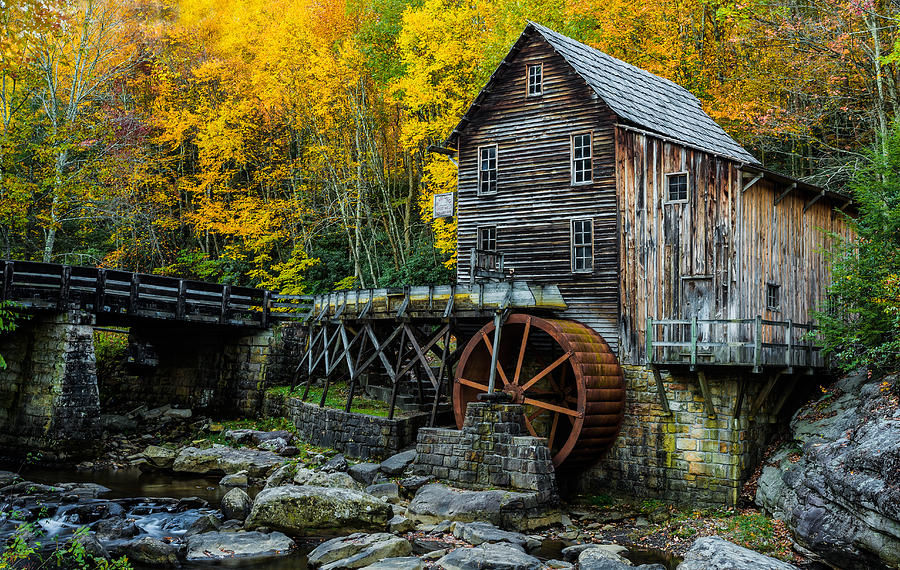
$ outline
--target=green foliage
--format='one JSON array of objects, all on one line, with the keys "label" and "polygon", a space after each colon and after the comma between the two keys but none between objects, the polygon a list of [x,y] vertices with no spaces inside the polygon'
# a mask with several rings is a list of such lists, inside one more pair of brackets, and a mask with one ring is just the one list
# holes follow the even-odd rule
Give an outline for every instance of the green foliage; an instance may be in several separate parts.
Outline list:
[{"label": "green foliage", "polygon": [[852,237],[834,236],[837,245],[831,253],[833,281],[829,289],[829,299],[823,310],[817,314],[827,353],[833,356],[836,366],[847,371],[863,367],[882,371],[900,366],[900,247],[900,124],[887,142],[887,155],[874,157],[871,166],[858,172],[852,188],[855,202],[859,210],[857,218],[847,218],[856,235]]},{"label": "green foliage", "polygon": [[771,519],[759,513],[740,514],[726,520],[726,538],[739,545],[767,554],[773,553],[777,547],[775,540],[775,528]]},{"label": "green foliage", "polygon": [[94,331],[94,346],[96,359],[98,366],[108,363],[112,363],[119,360],[124,356],[128,346],[128,335],[106,331]]},{"label": "green foliage", "polygon": [[450,283],[455,280],[455,269],[448,269],[444,263],[449,256],[439,256],[437,251],[431,245],[424,243],[419,243],[413,249],[406,261],[398,268],[390,267],[384,271],[378,282],[379,287],[399,287],[405,285],[436,285]]},{"label": "green foliage", "polygon": [[[356,413],[382,417],[387,417],[389,410],[389,405],[384,402],[363,397],[357,391],[354,396],[350,411]],[[345,382],[330,384],[324,406],[333,409],[344,409],[348,395],[348,387]],[[288,386],[269,388],[269,393],[283,397],[302,397],[305,386],[296,387],[292,392]],[[312,386],[305,402],[319,404],[324,388],[318,386]],[[399,411],[395,411],[396,415],[401,415]]]},{"label": "green foliage", "polygon": [[[19,325],[23,320],[27,320],[29,316],[22,313],[18,310],[19,305],[9,301],[4,301],[0,303],[0,336],[15,331]],[[0,370],[5,369],[7,366],[2,354],[0,354]]]},{"label": "green foliage", "polygon": [[[41,529],[33,523],[24,523],[18,527],[16,531],[0,553],[0,570],[27,570],[49,568],[62,568],[68,570],[131,570],[132,567],[125,556],[112,560],[96,557],[87,551],[84,545],[85,540],[88,536],[88,527],[81,527],[77,529],[71,539],[64,544],[54,543],[52,550],[47,553],[39,539],[42,533]],[[11,513],[9,518],[14,518],[15,513]]]},{"label": "green foliage", "polygon": [[607,507],[613,505],[615,501],[611,496],[607,494],[602,493],[595,495],[591,495],[588,499],[589,504],[599,507]]}]

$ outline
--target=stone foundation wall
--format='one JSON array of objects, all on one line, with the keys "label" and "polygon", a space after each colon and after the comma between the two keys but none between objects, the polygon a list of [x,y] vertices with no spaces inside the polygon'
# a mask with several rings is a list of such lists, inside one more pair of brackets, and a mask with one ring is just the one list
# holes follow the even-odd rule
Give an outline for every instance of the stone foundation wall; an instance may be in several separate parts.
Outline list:
[{"label": "stone foundation wall", "polygon": [[332,448],[352,457],[366,459],[384,459],[414,444],[418,433],[429,421],[429,413],[391,419],[321,407],[312,403],[306,403],[295,397],[288,398],[268,393],[263,408],[264,415],[287,417],[295,425],[301,438],[305,441],[315,445]]},{"label": "stone foundation wall", "polygon": [[92,321],[91,315],[72,312],[35,315],[21,323],[17,331],[0,339],[0,351],[8,365],[0,373],[0,446],[21,451],[43,451],[45,455],[60,458],[73,457],[91,450],[96,439],[100,406],[97,386]]},{"label": "stone foundation wall", "polygon": [[741,378],[738,374],[720,375],[708,371],[707,377],[716,419],[709,419],[696,375],[673,376],[665,370],[661,372],[672,415],[664,413],[652,371],[642,366],[624,365],[627,401],[623,427],[615,446],[590,472],[571,477],[581,491],[663,499],[670,501],[708,506],[737,504],[742,482],[751,474],[776,428],[775,419],[767,414],[781,394],[775,389],[752,422],[748,417],[750,408],[765,383],[765,378],[748,378],[739,418],[734,419],[734,407],[738,397]]},{"label": "stone foundation wall", "polygon": [[499,487],[538,492],[540,501],[550,501],[557,496],[556,478],[549,450],[544,439],[527,435],[522,407],[518,405],[474,402],[467,406],[463,429],[425,428],[420,430],[416,447],[417,455],[413,468],[416,473],[430,475],[459,487],[484,489],[490,487]]}]

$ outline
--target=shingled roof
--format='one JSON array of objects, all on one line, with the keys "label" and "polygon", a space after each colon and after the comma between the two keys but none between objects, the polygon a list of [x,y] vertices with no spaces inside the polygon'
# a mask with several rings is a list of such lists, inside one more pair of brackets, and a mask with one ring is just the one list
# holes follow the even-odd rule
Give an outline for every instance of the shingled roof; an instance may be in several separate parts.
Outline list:
[{"label": "shingled roof", "polygon": [[[634,66],[574,40],[536,23],[529,22],[519,40],[506,57],[506,63],[518,52],[523,41],[534,31],[540,34],[550,45],[615,113],[626,122],[696,148],[749,164],[760,164],[754,157],[728,135],[715,121],[704,112],[698,99],[688,91],[675,83]],[[505,65],[501,65],[446,142],[450,146],[455,146],[459,133],[472,118],[481,100],[499,75]]]}]

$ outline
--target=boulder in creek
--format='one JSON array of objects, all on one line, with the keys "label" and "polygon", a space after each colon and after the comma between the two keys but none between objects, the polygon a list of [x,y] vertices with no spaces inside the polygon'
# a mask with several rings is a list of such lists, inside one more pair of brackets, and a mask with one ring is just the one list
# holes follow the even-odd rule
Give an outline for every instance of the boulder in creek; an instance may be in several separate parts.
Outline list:
[{"label": "boulder in creek", "polygon": [[252,477],[264,477],[272,469],[282,464],[285,460],[273,452],[248,449],[237,449],[219,445],[206,449],[188,447],[181,449],[174,460],[172,468],[174,472],[207,475],[218,475],[233,474],[244,470]]},{"label": "boulder in creek", "polygon": [[342,454],[338,454],[327,461],[319,468],[327,473],[340,472],[346,472],[349,466],[347,460]]},{"label": "boulder in creek", "polygon": [[489,523],[481,522],[473,522],[469,523],[461,522],[452,522],[450,529],[454,537],[458,538],[476,546],[485,543],[496,543],[505,542],[515,544],[524,547],[529,543],[528,537],[521,533],[502,530]]},{"label": "boulder in creek", "polygon": [[225,494],[221,502],[221,509],[226,519],[240,520],[241,521],[245,520],[251,509],[253,502],[247,493],[241,488],[235,487]]},{"label": "boulder in creek", "polygon": [[711,536],[697,539],[685,554],[683,561],[676,570],[796,570],[795,566],[775,559],[737,545],[718,537]]},{"label": "boulder in creek", "polygon": [[599,547],[590,547],[581,551],[578,556],[578,566],[580,570],[629,570],[632,566],[631,562],[617,553],[615,549]]},{"label": "boulder in creek", "polygon": [[394,455],[383,461],[380,465],[380,470],[388,475],[395,476],[402,474],[407,468],[416,458],[416,449],[412,449]]},{"label": "boulder in creek", "polygon": [[370,534],[356,533],[351,535],[337,538],[324,542],[311,552],[308,557],[308,564],[312,567],[319,567],[323,570],[331,570],[359,568],[366,566],[387,558],[402,557],[411,553],[412,547],[409,541],[391,534],[383,533]]},{"label": "boulder in creek", "polygon": [[363,570],[424,570],[424,563],[420,558],[413,556],[403,557],[386,558],[373,564],[363,567]]},{"label": "boulder in creek", "polygon": [[365,488],[366,493],[382,499],[390,503],[396,503],[400,502],[399,487],[395,482],[385,482],[371,485]]},{"label": "boulder in creek", "polygon": [[171,468],[175,460],[177,454],[175,450],[155,445],[148,445],[141,455],[151,466],[161,469],[167,469]]},{"label": "boulder in creek", "polygon": [[380,470],[380,465],[373,463],[359,463],[348,468],[347,473],[361,484],[367,486],[373,483]]},{"label": "boulder in creek", "polygon": [[294,485],[304,485],[362,490],[364,488],[348,474],[344,472],[327,472],[307,469],[305,468],[297,468],[293,478]]},{"label": "boulder in creek", "polygon": [[280,439],[287,443],[292,440],[293,436],[290,431],[282,430],[264,431],[249,429],[237,429],[233,430],[228,430],[223,434],[226,439],[229,439],[239,444],[258,446],[264,442]]},{"label": "boulder in creek", "polygon": [[159,539],[151,537],[144,537],[134,541],[130,542],[124,545],[120,552],[128,557],[129,561],[138,563],[147,566],[173,567],[179,565],[176,547]]},{"label": "boulder in creek", "polygon": [[287,485],[265,489],[257,495],[246,523],[247,528],[267,527],[279,530],[291,535],[299,536],[313,531],[318,532],[349,530],[384,530],[393,513],[390,505],[363,492],[349,489],[330,488],[311,486]]},{"label": "boulder in creek", "polygon": [[560,514],[553,504],[542,505],[539,511],[528,508],[537,506],[536,493],[524,493],[501,490],[473,491],[452,489],[442,484],[433,483],[421,487],[407,507],[407,517],[426,524],[437,524],[444,520],[468,522],[489,522],[499,527],[512,530],[525,530],[560,522]]},{"label": "boulder in creek", "polygon": [[289,554],[295,546],[294,542],[287,536],[279,532],[264,533],[252,532],[209,532],[188,537],[186,543],[186,561],[191,562],[209,562],[226,559],[251,559],[269,558]]},{"label": "boulder in creek", "polygon": [[400,515],[396,515],[388,521],[389,532],[396,534],[402,534],[414,530],[415,526],[415,522],[410,520],[404,516]]},{"label": "boulder in creek", "polygon": [[207,514],[199,517],[189,526],[183,538],[187,538],[196,534],[200,534],[218,530],[222,527],[222,521],[216,516],[212,514]]},{"label": "boulder in creek", "polygon": [[105,540],[127,538],[131,538],[139,534],[140,531],[135,524],[133,519],[121,517],[112,517],[98,520],[91,526],[91,530],[99,537]]},{"label": "boulder in creek", "polygon": [[472,548],[456,548],[438,560],[435,567],[447,570],[475,570],[482,569],[505,570],[540,570],[542,566],[540,560],[525,553],[522,548],[512,544],[504,543],[486,543]]},{"label": "boulder in creek", "polygon": [[871,379],[863,372],[839,379],[821,399],[800,409],[790,423],[792,441],[779,448],[764,467],[758,482],[756,501],[765,511],[786,522],[798,544],[832,566],[850,569],[900,566],[900,412],[882,386],[900,381],[896,374],[883,380]]}]

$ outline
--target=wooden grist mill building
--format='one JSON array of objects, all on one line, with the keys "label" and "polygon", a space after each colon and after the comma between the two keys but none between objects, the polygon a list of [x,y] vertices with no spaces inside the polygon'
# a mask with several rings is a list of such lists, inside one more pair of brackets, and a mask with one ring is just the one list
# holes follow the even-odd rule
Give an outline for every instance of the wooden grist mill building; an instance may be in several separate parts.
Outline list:
[{"label": "wooden grist mill building", "polygon": [[824,252],[829,246],[828,232],[847,232],[836,210],[849,206],[846,198],[767,170],[704,112],[698,100],[685,89],[531,22],[448,138],[444,151],[458,154],[459,179],[455,201],[459,252],[457,283],[440,286],[337,292],[314,297],[309,317],[308,345],[301,366],[308,388],[314,379],[324,379],[323,403],[331,379],[343,374],[350,384],[347,411],[356,386],[388,385],[392,406],[404,384],[414,386],[420,402],[432,400],[432,425],[441,401],[449,395],[458,428],[463,425],[467,405],[492,388],[524,408],[526,430],[546,441],[558,474],[580,489],[706,504],[736,504],[741,483],[754,468],[776,423],[827,368],[811,332],[812,311],[824,294],[829,274]]},{"label": "wooden grist mill building", "polygon": [[[823,297],[829,274],[824,254],[830,244],[826,232],[846,232],[836,209],[846,207],[849,199],[767,170],[704,112],[698,100],[682,87],[530,22],[445,144],[458,151],[459,177],[457,203],[460,284],[505,278],[557,286],[567,307],[552,319],[577,321],[601,337],[623,370],[625,401],[621,429],[610,452],[577,480],[584,487],[703,502],[736,503],[739,483],[755,465],[773,423],[797,387],[811,384],[807,376],[824,370],[824,361],[809,334],[812,312]],[[514,369],[525,326],[519,316],[513,326],[502,325],[499,362],[508,377]],[[469,401],[483,388],[484,367],[467,371],[465,359],[457,369],[455,395]],[[611,414],[617,411],[613,384],[586,390]],[[470,344],[472,354],[489,351],[477,336]],[[481,372],[482,382],[469,377]]]}]

